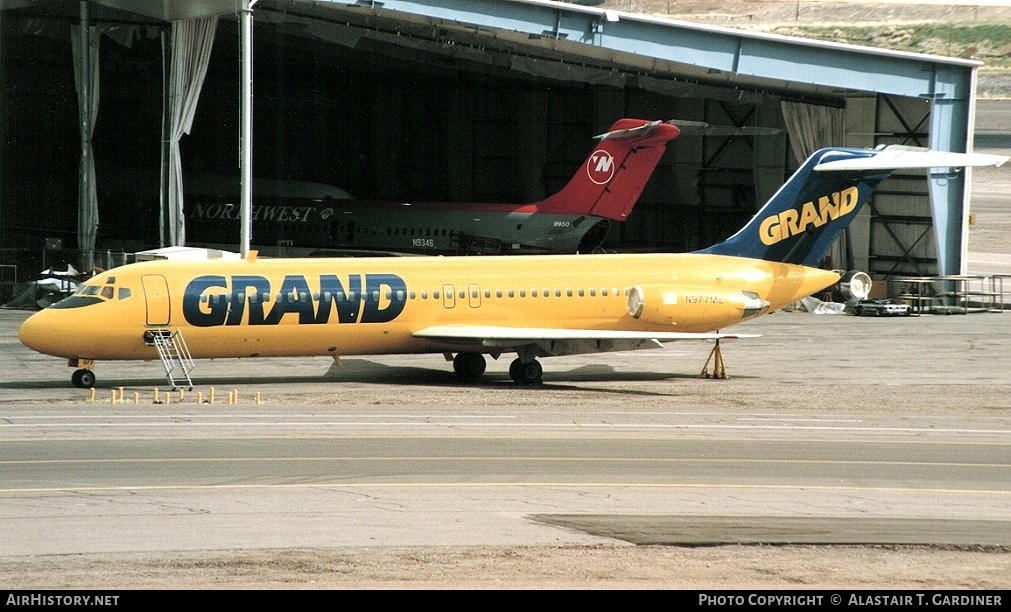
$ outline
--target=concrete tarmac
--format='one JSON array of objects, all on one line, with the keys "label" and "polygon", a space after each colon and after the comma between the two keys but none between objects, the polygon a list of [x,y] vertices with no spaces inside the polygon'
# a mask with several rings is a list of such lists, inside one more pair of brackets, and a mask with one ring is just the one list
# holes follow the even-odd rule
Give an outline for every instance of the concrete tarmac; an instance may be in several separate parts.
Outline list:
[{"label": "concrete tarmac", "polygon": [[[701,378],[709,344],[676,342],[665,349],[544,359],[544,386],[519,388],[508,379],[508,359],[492,362],[482,384],[461,387],[441,355],[299,359],[198,361],[192,390],[170,390],[160,363],[100,363],[98,388],[93,392],[70,387],[70,370],[61,361],[32,353],[16,341],[16,327],[28,312],[1,311],[0,447],[7,464],[0,487],[7,531],[0,556],[351,546],[593,545],[618,541],[634,544],[870,544],[985,547],[1011,547],[1011,311],[883,319],[780,311],[739,328],[762,337],[723,343],[727,380]],[[137,501],[150,508],[200,507],[199,514],[138,510]],[[79,505],[80,494],[102,503]]]}]

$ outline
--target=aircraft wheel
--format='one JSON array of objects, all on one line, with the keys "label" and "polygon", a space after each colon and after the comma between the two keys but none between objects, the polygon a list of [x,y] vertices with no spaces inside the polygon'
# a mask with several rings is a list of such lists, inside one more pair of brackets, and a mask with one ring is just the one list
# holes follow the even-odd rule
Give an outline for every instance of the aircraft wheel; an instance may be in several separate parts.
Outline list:
[{"label": "aircraft wheel", "polygon": [[527,385],[536,385],[541,383],[543,370],[539,362],[534,360],[525,363],[517,357],[510,365],[509,371],[511,379],[518,384]]},{"label": "aircraft wheel", "polygon": [[469,382],[477,380],[484,374],[486,367],[486,361],[483,355],[479,353],[461,352],[454,357],[453,363],[455,372],[461,380]]},{"label": "aircraft wheel", "polygon": [[72,375],[72,383],[75,387],[80,388],[89,389],[95,387],[96,378],[95,374],[91,370],[85,369],[77,369]]}]

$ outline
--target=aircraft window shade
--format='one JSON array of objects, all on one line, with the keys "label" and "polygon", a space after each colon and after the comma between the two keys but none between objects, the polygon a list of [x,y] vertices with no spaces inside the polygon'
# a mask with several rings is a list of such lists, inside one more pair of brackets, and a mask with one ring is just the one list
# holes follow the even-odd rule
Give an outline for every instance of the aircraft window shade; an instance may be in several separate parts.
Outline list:
[{"label": "aircraft window shade", "polygon": [[128,288],[119,288],[119,299],[121,300],[130,298],[132,294],[131,290]]},{"label": "aircraft window shade", "polygon": [[612,294],[615,296],[619,296],[620,294],[618,288],[612,288]]}]

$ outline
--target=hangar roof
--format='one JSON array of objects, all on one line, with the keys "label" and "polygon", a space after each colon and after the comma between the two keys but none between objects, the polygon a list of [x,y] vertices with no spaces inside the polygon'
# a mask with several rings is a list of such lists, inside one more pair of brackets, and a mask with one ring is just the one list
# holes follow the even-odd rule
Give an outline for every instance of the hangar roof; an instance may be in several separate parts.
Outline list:
[{"label": "hangar roof", "polygon": [[[637,87],[670,94],[695,92],[712,98],[767,96],[838,106],[842,97],[888,94],[934,99],[970,98],[977,61],[895,51],[768,34],[544,0],[385,0],[378,2],[347,0],[252,0],[254,20],[283,24],[307,37],[369,51],[389,61],[427,63],[475,71],[514,70],[549,79],[619,85],[633,79]],[[234,16],[238,0],[90,0],[91,21],[164,22],[209,15]],[[62,12],[71,18],[79,13],[78,3],[67,0],[0,0],[0,8],[29,10],[49,15]]]}]

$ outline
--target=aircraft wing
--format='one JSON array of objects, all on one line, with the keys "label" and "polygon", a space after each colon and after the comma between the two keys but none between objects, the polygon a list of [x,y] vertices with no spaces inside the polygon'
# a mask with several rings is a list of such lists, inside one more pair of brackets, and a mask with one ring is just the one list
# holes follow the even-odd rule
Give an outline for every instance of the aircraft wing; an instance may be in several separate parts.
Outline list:
[{"label": "aircraft wing", "polygon": [[683,340],[709,340],[755,338],[759,334],[721,333],[645,332],[633,331],[549,328],[529,328],[494,326],[444,325],[424,328],[413,333],[415,337],[424,338],[451,346],[470,345],[507,352],[524,347],[538,347],[537,355],[552,356],[641,349],[661,347],[664,342]]},{"label": "aircraft wing", "polygon": [[963,153],[938,151],[915,147],[893,145],[883,148],[871,156],[861,157],[853,157],[831,161],[820,162],[813,170],[820,171],[875,170],[980,166],[1000,166],[1008,160],[1008,156],[977,153]]}]

